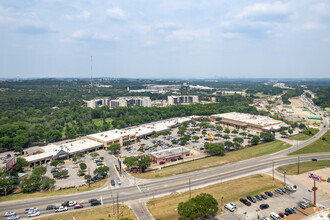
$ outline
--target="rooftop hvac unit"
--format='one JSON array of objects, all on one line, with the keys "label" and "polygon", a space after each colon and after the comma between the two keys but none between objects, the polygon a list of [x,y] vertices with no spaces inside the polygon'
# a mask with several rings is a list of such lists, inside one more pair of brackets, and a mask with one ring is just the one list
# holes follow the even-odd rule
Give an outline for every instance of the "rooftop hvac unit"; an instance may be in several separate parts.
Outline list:
[{"label": "rooftop hvac unit", "polygon": [[73,146],[72,142],[71,145],[72,146]]},{"label": "rooftop hvac unit", "polygon": [[103,134],[100,135],[103,136]]},{"label": "rooftop hvac unit", "polygon": [[105,137],[108,137],[106,134]]}]

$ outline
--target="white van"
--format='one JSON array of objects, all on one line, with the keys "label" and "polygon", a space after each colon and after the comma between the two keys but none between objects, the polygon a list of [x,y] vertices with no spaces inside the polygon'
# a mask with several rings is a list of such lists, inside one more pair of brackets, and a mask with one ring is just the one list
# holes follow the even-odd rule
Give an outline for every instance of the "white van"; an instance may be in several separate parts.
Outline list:
[{"label": "white van", "polygon": [[232,212],[236,211],[235,210],[235,208],[232,204],[228,203],[224,205],[225,208]]},{"label": "white van", "polygon": [[281,217],[277,214],[273,212],[271,212],[270,215],[271,218],[275,220],[281,219]]}]

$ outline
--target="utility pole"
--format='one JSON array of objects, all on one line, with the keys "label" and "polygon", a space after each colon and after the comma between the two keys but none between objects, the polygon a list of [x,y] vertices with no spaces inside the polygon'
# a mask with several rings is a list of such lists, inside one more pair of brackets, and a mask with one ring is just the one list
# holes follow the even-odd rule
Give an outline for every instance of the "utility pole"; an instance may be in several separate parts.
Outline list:
[{"label": "utility pole", "polygon": [[285,168],[283,172],[284,176],[284,186],[286,186],[285,176],[286,174],[286,170]]},{"label": "utility pole", "polygon": [[191,179],[189,177],[189,199],[191,199]]},{"label": "utility pole", "polygon": [[117,220],[119,220],[119,209],[118,196],[118,191],[117,193]]},{"label": "utility pole", "polygon": [[273,161],[273,182],[274,180],[274,159]]},{"label": "utility pole", "polygon": [[299,170],[300,168],[300,163],[299,165],[300,160],[300,156],[298,156],[298,176],[300,172]]}]

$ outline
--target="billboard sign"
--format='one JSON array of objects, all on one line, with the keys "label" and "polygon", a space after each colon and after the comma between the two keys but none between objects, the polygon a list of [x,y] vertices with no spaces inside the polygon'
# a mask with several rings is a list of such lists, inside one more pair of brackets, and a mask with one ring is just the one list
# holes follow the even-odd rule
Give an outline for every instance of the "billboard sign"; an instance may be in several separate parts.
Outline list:
[{"label": "billboard sign", "polygon": [[17,162],[17,157],[13,157],[8,163],[7,161],[6,168],[6,172],[10,171],[16,164]]},{"label": "billboard sign", "polygon": [[308,177],[318,182],[321,182],[321,176],[319,176],[315,174],[309,172],[308,175]]}]

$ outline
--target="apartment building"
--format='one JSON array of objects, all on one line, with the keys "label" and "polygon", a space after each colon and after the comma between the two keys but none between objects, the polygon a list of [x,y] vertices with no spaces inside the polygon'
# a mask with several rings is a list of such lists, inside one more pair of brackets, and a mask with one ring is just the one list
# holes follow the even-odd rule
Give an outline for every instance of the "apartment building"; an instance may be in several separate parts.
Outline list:
[{"label": "apartment building", "polygon": [[182,103],[199,103],[199,97],[197,96],[168,96],[168,105],[174,105]]}]

